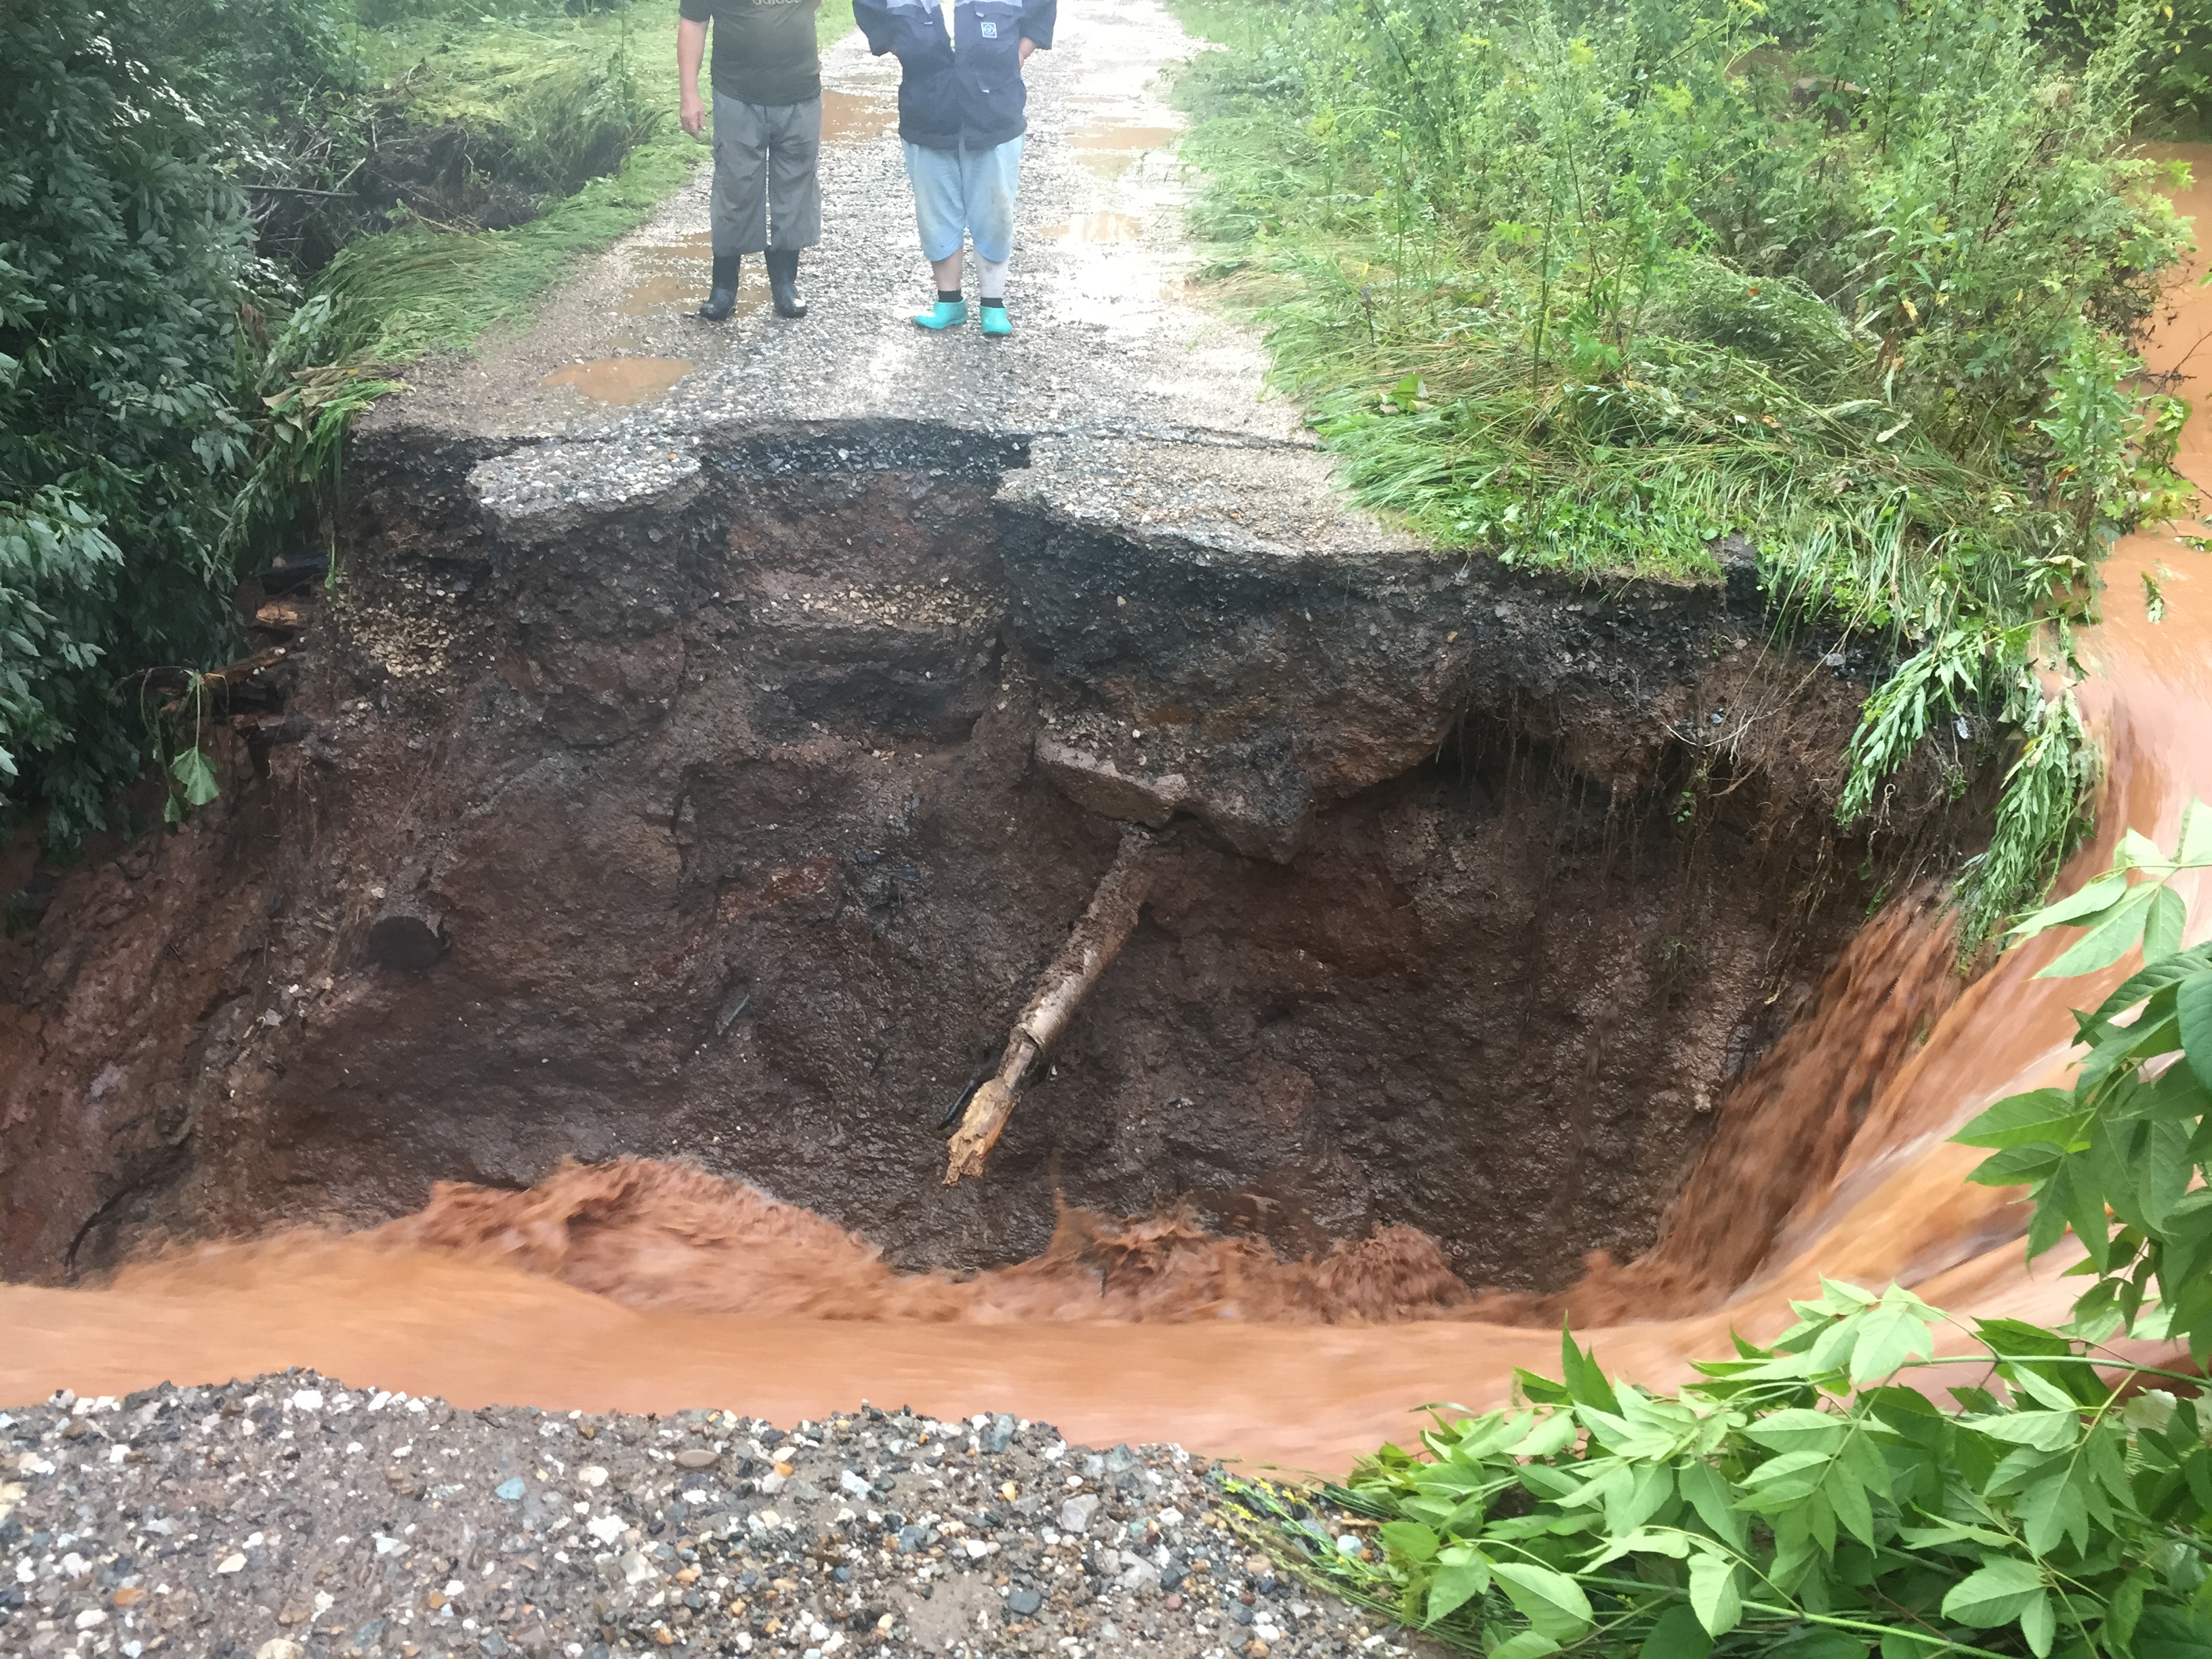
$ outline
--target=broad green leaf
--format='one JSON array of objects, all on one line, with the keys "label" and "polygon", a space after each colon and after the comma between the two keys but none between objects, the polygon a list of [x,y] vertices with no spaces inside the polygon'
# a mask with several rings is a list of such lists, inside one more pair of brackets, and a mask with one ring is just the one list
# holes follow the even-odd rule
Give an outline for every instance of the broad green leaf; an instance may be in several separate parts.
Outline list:
[{"label": "broad green leaf", "polygon": [[1952,1588],[1941,1607],[1943,1616],[1982,1629],[2008,1624],[2018,1618],[2031,1600],[2044,1590],[2042,1577],[2033,1564],[2008,1557],[1997,1557]]},{"label": "broad green leaf", "polygon": [[1593,1407],[1618,1417],[1620,1410],[1619,1400],[1601,1368],[1596,1364],[1594,1351],[1586,1352],[1576,1345],[1570,1328],[1562,1325],[1562,1355],[1564,1380],[1576,1404]]},{"label": "broad green leaf", "polygon": [[2212,971],[2212,947],[2200,945],[2138,971],[2106,999],[2089,1018],[2092,1025],[2103,1026],[2164,988],[2201,972]]},{"label": "broad green leaf", "polygon": [[1710,1465],[1699,1462],[1678,1471],[1678,1488],[1701,1521],[1718,1536],[1741,1550],[1747,1540],[1747,1528],[1742,1514],[1734,1508],[1732,1495],[1725,1479]]},{"label": "broad green leaf", "polygon": [[1999,1187],[2030,1185],[2050,1176],[2064,1154],[2059,1146],[2046,1142],[2008,1149],[1994,1154],[1969,1173],[1966,1180],[1975,1184]]},{"label": "broad green leaf", "polygon": [[1736,1583],[1736,1568],[1733,1562],[1720,1556],[1708,1553],[1699,1555],[1690,1563],[1690,1603],[1702,1628],[1716,1638],[1736,1628],[1742,1618],[1741,1597]]},{"label": "broad green leaf", "polygon": [[1519,1632],[1506,1640],[1488,1648],[1488,1659],[1542,1659],[1560,1650],[1560,1644],[1534,1630]]},{"label": "broad green leaf", "polygon": [[2203,1087],[2212,1091],[2212,973],[2185,980],[2178,988],[2176,1007],[2181,1042],[2191,1071]]},{"label": "broad green leaf", "polygon": [[1606,1507],[1607,1526],[1618,1534],[1638,1528],[1672,1501],[1674,1492],[1674,1471],[1664,1463],[1652,1463],[1636,1468],[1627,1492],[1608,1501]]},{"label": "broad green leaf", "polygon": [[2008,1097],[1996,1103],[1974,1119],[1953,1139],[1957,1144],[2002,1150],[2039,1142],[2051,1142],[2063,1146],[2071,1142],[2087,1113],[2073,1091],[2050,1088]]},{"label": "broad green leaf", "polygon": [[1553,1640],[1564,1643],[1577,1639],[1589,1631],[1593,1622],[1590,1605],[1580,1585],[1566,1574],[1526,1562],[1494,1562],[1492,1574],[1517,1609],[1528,1620],[1533,1628]]},{"label": "broad green leaf", "polygon": [[2139,1209],[2150,1229],[2163,1231],[2196,1176],[2196,1169],[2188,1154],[2191,1131],[2184,1122],[2164,1121],[2148,1124],[2137,1168]]},{"label": "broad green leaf", "polygon": [[2045,1452],[2063,1450],[2072,1447],[2081,1437],[2081,1419],[2072,1410],[2028,1411],[1966,1419],[1966,1425],[1992,1438]]},{"label": "broad green leaf", "polygon": [[1948,1544],[1973,1542],[1993,1547],[2004,1547],[2014,1541],[2004,1534],[1990,1528],[1952,1522],[1942,1522],[1933,1526],[1899,1528],[1898,1537],[1914,1548],[1934,1548]]},{"label": "broad green leaf", "polygon": [[1640,1528],[1610,1539],[1602,1551],[1588,1560],[1580,1571],[1587,1572],[1626,1555],[1641,1553],[1658,1555],[1674,1559],[1686,1559],[1691,1551],[1692,1535],[1679,1529],[1650,1530]]},{"label": "broad green leaf", "polygon": [[2088,1522],[2087,1503],[2071,1470],[2062,1470],[2030,1486],[2021,1498],[2017,1510],[2029,1548],[2039,1556],[2050,1553],[2069,1533],[2075,1535],[2078,1547],[2087,1548]]},{"label": "broad green leaf", "polygon": [[1540,1422],[1520,1441],[1507,1449],[1512,1456],[1528,1458],[1539,1458],[1555,1455],[1572,1444],[1580,1430],[1575,1419],[1569,1412],[1559,1411]]},{"label": "broad green leaf", "polygon": [[1486,1593],[1491,1581],[1490,1561],[1481,1552],[1468,1545],[1454,1545],[1443,1551],[1435,1578],[1429,1588],[1426,1612],[1427,1621],[1432,1623],[1449,1615],[1467,1602]]},{"label": "broad green leaf", "polygon": [[2120,960],[2140,940],[2152,895],[2158,890],[2150,883],[2136,885],[2098,920],[2087,933],[2038,975],[2038,978],[2074,977],[2096,972]]},{"label": "broad green leaf", "polygon": [[2181,896],[2169,887],[2161,887],[2151,903],[2144,930],[2143,948],[2144,960],[2147,965],[2172,957],[2180,949],[2186,921],[2186,906]]},{"label": "broad green leaf", "polygon": [[2056,1630],[2056,1620],[2048,1590],[2039,1590],[2029,1601],[2019,1616],[2023,1633],[2037,1659],[2045,1659],[2051,1651]]},{"label": "broad green leaf", "polygon": [[2167,863],[2164,851],[2156,842],[2139,830],[2130,828],[2124,832],[2116,857],[2116,865],[2141,869],[2163,868]]},{"label": "broad green leaf", "polygon": [[2022,920],[2011,931],[2015,940],[2023,942],[2051,927],[2079,923],[2101,914],[2127,894],[2129,884],[2125,873],[2117,871],[2087,883],[2072,895]]},{"label": "broad green leaf", "polygon": [[1834,1510],[1838,1522],[1847,1531],[1870,1547],[1875,1543],[1874,1520],[1867,1490],[1851,1469],[1841,1459],[1830,1468],[1820,1489]]},{"label": "broad green leaf", "polygon": [[1909,1358],[1933,1358],[1934,1338],[1931,1327],[1919,1310],[1910,1304],[1887,1302],[1863,1316],[1863,1328],[1851,1358],[1850,1377],[1854,1387],[1863,1388],[1887,1377]]},{"label": "broad green leaf", "polygon": [[1713,1639],[1703,1628],[1695,1612],[1688,1606],[1678,1603],[1662,1613],[1639,1649],[1637,1659],[1705,1659],[1713,1648]]},{"label": "broad green leaf", "polygon": [[2108,1650],[2124,1654],[2130,1650],[2142,1610],[2145,1593],[2153,1580],[2148,1569],[2137,1569],[2114,1590],[2107,1601],[2105,1620],[2100,1633]]},{"label": "broad green leaf", "polygon": [[2185,867],[2202,867],[2212,866],[2212,807],[2202,799],[2195,799],[2185,809],[2177,855],[2178,862]]},{"label": "broad green leaf", "polygon": [[1747,1490],[1771,1487],[1783,1483],[1802,1482],[1803,1490],[1809,1491],[1817,1484],[1821,1473],[1836,1454],[1833,1449],[1811,1449],[1780,1454],[1764,1463],[1744,1477],[1742,1484]]},{"label": "broad green leaf", "polygon": [[221,793],[213,768],[205,754],[197,747],[182,750],[171,761],[171,770],[181,788],[185,803],[192,808],[204,807],[216,799]]},{"label": "broad green leaf", "polygon": [[1742,1432],[1757,1443],[1781,1452],[1811,1451],[1831,1452],[1840,1443],[1849,1427],[1846,1420],[1834,1414],[1814,1410],[1793,1408],[1773,1412],[1747,1425]]},{"label": "broad green leaf", "polygon": [[1429,1527],[1416,1522],[1399,1521],[1387,1523],[1379,1528],[1379,1536],[1393,1555],[1417,1563],[1425,1563],[1436,1558],[1440,1541],[1436,1533]]}]

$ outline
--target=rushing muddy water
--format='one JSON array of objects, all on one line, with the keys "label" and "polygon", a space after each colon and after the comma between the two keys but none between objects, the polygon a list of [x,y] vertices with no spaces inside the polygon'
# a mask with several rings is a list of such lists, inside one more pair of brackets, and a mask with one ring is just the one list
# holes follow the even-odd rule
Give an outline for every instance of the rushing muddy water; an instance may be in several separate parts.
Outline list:
[{"label": "rushing muddy water", "polygon": [[[1569,1311],[1611,1364],[1654,1384],[1678,1379],[1691,1358],[1723,1350],[1729,1327],[1771,1334],[1822,1272],[1875,1285],[1898,1277],[1954,1311],[2055,1316],[2072,1287],[2021,1265],[2019,1206],[1961,1178],[1978,1157],[1945,1137],[1994,1096],[2063,1075],[2071,1007],[2095,988],[2033,977],[2063,941],[2023,949],[1962,994],[1938,912],[1922,893],[1901,898],[1850,947],[1816,1010],[1740,1083],[1657,1249],[1625,1267],[1602,1261],[1561,1297],[1470,1299],[1425,1239],[1396,1230],[1316,1261],[1285,1264],[1253,1242],[1209,1238],[1171,1218],[1123,1227],[1072,1211],[1043,1257],[975,1276],[893,1274],[860,1241],[817,1218],[668,1165],[566,1170],[524,1194],[447,1188],[422,1214],[346,1240],[303,1234],[135,1266],[98,1291],[0,1288],[0,1400],[26,1400],[60,1386],[113,1395],[164,1378],[198,1382],[303,1364],[355,1382],[478,1402],[636,1410],[722,1404],[786,1420],[867,1400],[947,1415],[1000,1408],[1048,1419],[1088,1442],[1170,1438],[1217,1454],[1339,1468],[1426,1401],[1495,1401],[1517,1364],[1543,1364],[1557,1348],[1549,1322]],[[2130,538],[2107,566],[2106,619],[2089,643],[2100,674],[2081,692],[2109,761],[2098,837],[2067,878],[2101,866],[2124,827],[2170,840],[2191,795],[2212,791],[2212,562],[2165,532]],[[2212,303],[2182,284],[2150,353],[2199,402],[2212,378]],[[2197,422],[2184,444],[2184,470],[2212,481],[2212,426]],[[2163,622],[2148,614],[2144,574],[2166,596]],[[2197,187],[2181,205],[2202,215],[2212,192]],[[1897,1068],[1898,1036],[1925,1039]]]}]

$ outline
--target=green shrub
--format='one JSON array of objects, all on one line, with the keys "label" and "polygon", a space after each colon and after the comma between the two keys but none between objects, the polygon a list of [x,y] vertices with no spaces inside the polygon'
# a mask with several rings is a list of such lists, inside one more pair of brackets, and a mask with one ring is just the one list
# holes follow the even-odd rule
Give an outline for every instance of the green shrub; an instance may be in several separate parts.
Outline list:
[{"label": "green shrub", "polygon": [[0,89],[0,811],[11,817],[43,804],[49,846],[67,849],[104,820],[112,793],[141,770],[144,738],[126,676],[151,664],[201,664],[220,647],[230,573],[217,548],[230,492],[247,453],[249,432],[230,405],[239,355],[238,298],[252,252],[252,225],[219,163],[220,135],[179,93],[126,50],[132,34],[64,0],[14,0],[0,12],[0,58],[10,70]]},{"label": "green shrub", "polygon": [[1775,600],[1795,619],[1884,639],[1908,665],[1854,744],[1846,818],[1879,817],[1888,776],[1919,740],[1966,720],[2063,734],[2014,776],[1997,844],[1967,887],[1969,943],[2044,890],[2081,824],[2081,791],[2094,770],[2070,721],[2030,672],[2043,621],[2085,615],[2095,562],[2121,530],[2186,499],[2169,465],[2184,409],[2144,386],[2128,346],[2188,240],[2159,186],[2166,173],[2126,149],[2139,88],[2160,40],[2152,13],[2131,9],[2076,63],[2056,54],[2023,0],[1827,0],[1796,7],[1801,38],[1778,45],[1743,0],[1285,0],[1228,25],[1231,50],[1200,58],[1185,93],[1204,121],[1185,151],[1207,175],[1194,214],[1216,262],[1262,305],[1279,379],[1305,398],[1361,501],[1400,515],[1437,545],[1583,574],[1713,574],[1724,538],[1748,541]]},{"label": "green shrub", "polygon": [[2212,867],[2212,807],[2194,804],[2172,854],[2131,832],[2108,874],[2021,924],[2022,939],[2062,926],[2082,933],[2045,975],[2097,974],[2142,945],[2144,967],[2077,1024],[2086,1054],[2075,1087],[2010,1097],[1980,1115],[1959,1139],[1996,1152],[1973,1179],[2034,1190],[2030,1260],[2075,1233],[2091,1281],[2062,1332],[2000,1317],[1960,1327],[1940,1358],[1936,1334],[1953,1321],[1899,1286],[1880,1295],[1833,1282],[1771,1346],[1745,1342],[1672,1397],[1611,1379],[1567,1334],[1560,1382],[1519,1372],[1517,1410],[1437,1418],[1414,1452],[1386,1445],[1340,1487],[1236,1486],[1240,1527],[1291,1571],[1492,1659],[1577,1652],[1613,1659],[1936,1659],[1947,1654],[2099,1659],[2191,1659],[2212,1649],[2212,1421],[2197,1376],[2137,1364],[2102,1345],[2115,1334],[2185,1339],[2200,1366],[2212,1352],[2212,945],[2182,949],[2187,916],[2174,878]]}]

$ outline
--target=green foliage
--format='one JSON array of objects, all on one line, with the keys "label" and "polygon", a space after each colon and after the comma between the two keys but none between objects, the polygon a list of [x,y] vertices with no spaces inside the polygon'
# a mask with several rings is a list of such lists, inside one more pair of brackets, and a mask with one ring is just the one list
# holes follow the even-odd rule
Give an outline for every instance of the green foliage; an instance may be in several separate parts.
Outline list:
[{"label": "green foliage", "polygon": [[649,86],[638,62],[636,33],[627,12],[586,20],[469,18],[465,24],[445,22],[397,27],[364,38],[364,49],[410,126],[419,129],[459,128],[470,167],[541,195],[562,198],[617,170],[630,152],[673,124],[672,72],[656,61],[660,76]]},{"label": "green foliage", "polygon": [[[1814,1659],[2068,1653],[2178,1659],[2212,1644],[2212,1599],[2203,1557],[2212,1542],[2212,1453],[2199,1403],[2104,1381],[2084,1343],[2008,1319],[1980,1322],[1935,1353],[1948,1318],[1896,1286],[1881,1296],[1832,1282],[1771,1347],[1739,1341],[1735,1358],[1699,1365],[1702,1380],[1668,1396],[1612,1378],[1567,1334],[1561,1382],[1521,1372],[1518,1408],[1468,1418],[1438,1414],[1413,1451],[1389,1446],[1361,1463],[1347,1486],[1302,1494],[1255,1484],[1238,1487],[1246,1528],[1293,1570],[1492,1659],[1534,1659],[1560,1651],[1667,1659],[1757,1654]],[[1949,1410],[1897,1377],[1937,1369],[1958,1378]]]},{"label": "green foliage", "polygon": [[1793,7],[1795,37],[1778,44],[1756,5],[1715,0],[1289,0],[1237,16],[1192,4],[1192,23],[1222,29],[1231,49],[1200,58],[1184,89],[1203,121],[1185,149],[1208,176],[1194,215],[1223,275],[1261,307],[1280,380],[1304,398],[1361,501],[1400,515],[1435,544],[1583,574],[1716,574],[1724,541],[1754,549],[1764,583],[1786,615],[1888,640],[1905,663],[1854,743],[1845,820],[1878,815],[1887,779],[1938,723],[1994,720],[2041,743],[2015,769],[1996,843],[1967,890],[1970,939],[2039,896],[2078,829],[2090,761],[2077,721],[2045,714],[2031,672],[2043,622],[2084,615],[2096,562],[2124,527],[2176,512],[2186,492],[2170,465],[2185,407],[2147,390],[2128,345],[2188,239],[2158,185],[2166,173],[2126,149],[2139,84],[2160,46],[2154,14],[2132,6],[2064,58],[2026,0],[1826,0]]},{"label": "green foliage", "polygon": [[17,0],[0,11],[0,56],[10,70],[0,89],[0,817],[46,806],[48,844],[66,849],[105,819],[108,797],[143,764],[142,734],[121,678],[143,665],[204,660],[222,641],[230,569],[219,550],[220,529],[251,435],[230,404],[238,346],[237,301],[251,255],[251,225],[220,167],[216,134],[188,100],[118,44],[130,37],[65,0]]},{"label": "green foliage", "polygon": [[[49,848],[65,854],[106,819],[114,793],[152,763],[170,781],[173,810],[205,804],[216,770],[199,744],[203,670],[234,651],[226,602],[238,569],[295,537],[325,535],[347,421],[394,386],[373,364],[470,343],[492,321],[517,315],[576,260],[641,222],[705,153],[675,131],[673,65],[639,62],[627,7],[554,1],[355,8],[348,0],[26,0],[0,9],[0,43],[11,72],[0,92],[0,825],[43,807]],[[146,690],[149,671],[190,688],[182,702],[156,704]],[[485,234],[470,208],[483,203],[519,229]],[[830,7],[824,30],[849,27],[849,7]],[[362,30],[406,13],[402,27]]]},{"label": "green foliage", "polygon": [[[2212,1352],[2212,944],[2183,948],[2188,915],[2175,878],[2212,867],[2212,805],[2191,805],[2172,854],[2130,832],[2107,874],[2019,925],[2023,939],[2061,926],[2082,933],[2045,976],[2104,972],[2141,945],[2144,966],[2077,1023],[2087,1054],[2075,1087],[2014,1096],[1980,1115],[1959,1139],[1995,1151],[1974,1180],[2033,1188],[2031,1260],[2073,1231],[2094,1280],[2063,1332],[2002,1318],[1962,1327],[1900,1286],[1880,1295],[1832,1280],[1770,1347],[1737,1340],[1734,1358],[1696,1365],[1701,1379],[1670,1397],[1611,1377],[1565,1334],[1560,1382],[1520,1372],[1516,1410],[1436,1418],[1414,1451],[1387,1445],[1341,1486],[1306,1492],[1237,1484],[1243,1528],[1295,1571],[1493,1659],[1535,1659],[1564,1651],[1643,1659],[1852,1659],[2064,1655],[2064,1659],[2181,1659],[2212,1650],[2212,1425],[2197,1377],[2130,1364],[2100,1345],[2113,1334],[2187,1339],[2199,1364]],[[1936,1372],[1954,1377],[1946,1409],[1929,1393]]]},{"label": "green foliage", "polygon": [[2107,970],[2140,946],[2142,965],[2093,1012],[2076,1014],[2078,1040],[2087,1050],[2071,1090],[2044,1089],[2001,1100],[1960,1133],[1961,1142],[1994,1151],[1972,1179],[1987,1185],[2029,1187],[2036,1206],[2027,1237],[2031,1260],[2072,1231],[2087,1255],[2077,1269],[2095,1280],[2075,1305],[2075,1330],[2100,1339],[2124,1329],[2139,1336],[2185,1338],[2199,1364],[2212,1357],[2212,1194],[2203,1184],[2212,1158],[2212,944],[2183,948],[2187,908],[2174,883],[2184,872],[2212,869],[2212,807],[2196,801],[2185,815],[2178,846],[2170,854],[2132,830],[2124,840],[2107,873],[2021,923],[2014,936],[2024,940],[2057,927],[2080,930],[2082,936],[2043,973],[2050,978]]},{"label": "green foliage", "polygon": [[354,21],[343,0],[188,0],[133,9],[120,17],[131,51],[202,93],[212,113],[271,119],[308,106],[325,92],[356,90],[363,81],[363,67],[356,51]]},{"label": "green foliage", "polygon": [[428,350],[465,350],[493,324],[524,314],[530,302],[567,274],[580,257],[596,252],[649,217],[666,195],[687,180],[699,153],[687,140],[650,144],[632,155],[615,178],[597,179],[527,224],[503,231],[463,233],[417,227],[356,241],[342,252],[318,282],[317,291],[337,306],[337,339],[348,357],[399,365]]}]

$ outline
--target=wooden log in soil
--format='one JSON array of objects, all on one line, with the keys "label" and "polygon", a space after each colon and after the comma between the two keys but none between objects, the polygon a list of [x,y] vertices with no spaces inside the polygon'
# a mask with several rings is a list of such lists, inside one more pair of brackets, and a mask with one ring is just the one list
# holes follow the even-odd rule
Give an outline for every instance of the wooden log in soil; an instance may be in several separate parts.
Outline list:
[{"label": "wooden log in soil", "polygon": [[1011,1035],[999,1071],[975,1092],[949,1146],[945,1186],[982,1175],[988,1158],[1012,1115],[1024,1074],[1066,1032],[1076,1013],[1133,933],[1149,893],[1154,866],[1155,842],[1145,830],[1131,828],[1083,916],[1041,978]]}]

